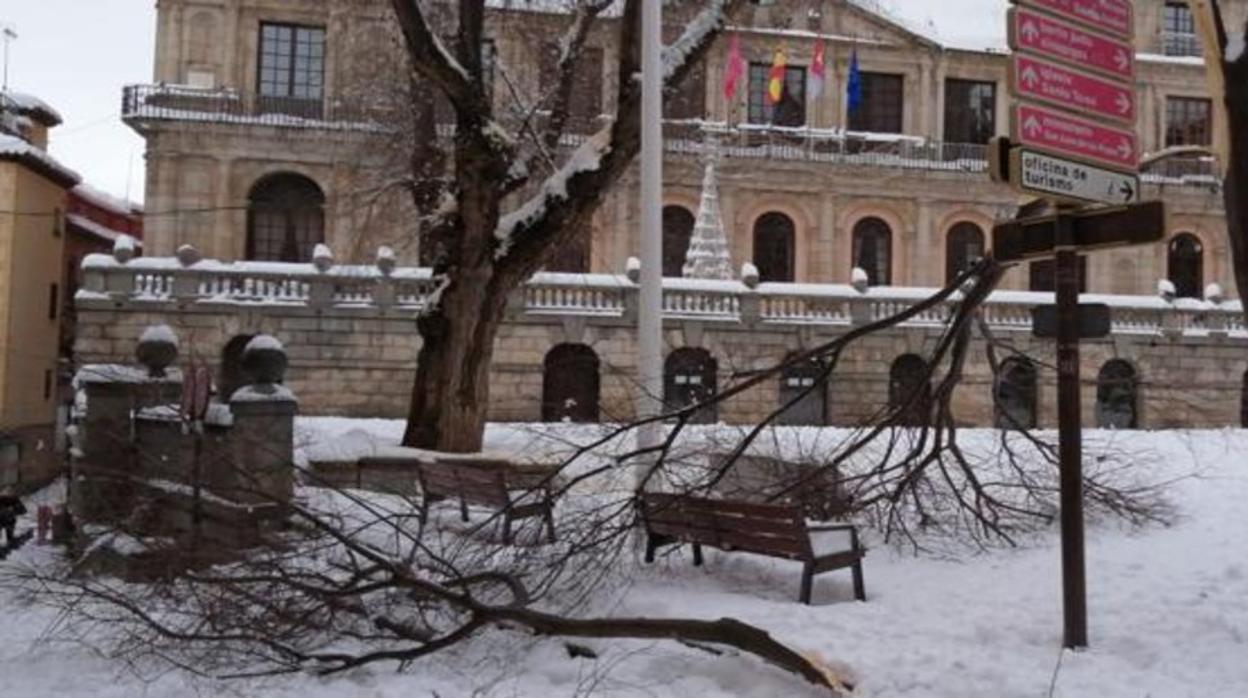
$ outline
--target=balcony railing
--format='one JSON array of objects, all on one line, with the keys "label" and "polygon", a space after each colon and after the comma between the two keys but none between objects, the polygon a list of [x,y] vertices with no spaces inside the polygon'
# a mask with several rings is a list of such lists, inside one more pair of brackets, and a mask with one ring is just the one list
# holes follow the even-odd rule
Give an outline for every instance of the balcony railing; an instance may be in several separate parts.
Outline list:
[{"label": "balcony railing", "polygon": [[[193,306],[259,306],[313,309],[328,316],[392,311],[405,314],[420,311],[439,288],[429,269],[416,267],[382,268],[369,265],[335,265],[323,271],[310,264],[259,262],[223,263],[206,259],[187,266],[172,258],[127,258],[93,253],[83,261],[83,284],[75,299],[80,306],[115,308],[128,303],[158,311],[179,312]],[[790,325],[855,326],[891,316],[931,296],[937,289],[876,287],[860,291],[848,285],[768,283],[752,286],[741,282],[664,278],[662,308],[666,320],[741,324],[745,326]],[[552,316],[581,316],[592,322],[634,324],[639,292],[633,276],[609,274],[537,273],[513,298],[511,321],[548,320]],[[1112,306],[1112,330],[1115,334],[1226,336],[1247,339],[1239,301],[1180,299],[1169,302],[1158,296],[1116,296],[1085,295],[1083,299]],[[999,331],[1031,331],[1031,307],[1054,302],[1052,293],[1003,291],[992,294],[982,310],[985,321]],[[907,326],[928,327],[945,322],[960,299],[956,296],[907,322]]]},{"label": "balcony railing", "polygon": [[1199,38],[1196,34],[1168,32],[1162,34],[1162,44],[1163,54],[1167,56],[1184,57],[1201,57],[1203,53]]},{"label": "balcony railing", "polygon": [[297,127],[375,129],[392,117],[393,112],[382,107],[365,105],[358,100],[339,100],[286,97],[244,93],[231,88],[206,89],[177,85],[154,84],[126,86],[123,91],[122,118],[128,122],[157,121],[181,121],[248,124]]}]

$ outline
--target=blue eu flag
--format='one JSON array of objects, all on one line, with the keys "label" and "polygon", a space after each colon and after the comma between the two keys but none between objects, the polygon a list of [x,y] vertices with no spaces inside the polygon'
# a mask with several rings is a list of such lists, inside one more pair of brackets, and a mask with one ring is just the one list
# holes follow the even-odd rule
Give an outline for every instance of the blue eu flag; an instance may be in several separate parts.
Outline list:
[{"label": "blue eu flag", "polygon": [[847,103],[848,111],[851,115],[860,107],[862,100],[862,91],[861,78],[858,61],[856,53],[856,48],[851,52],[851,57],[847,85]]}]

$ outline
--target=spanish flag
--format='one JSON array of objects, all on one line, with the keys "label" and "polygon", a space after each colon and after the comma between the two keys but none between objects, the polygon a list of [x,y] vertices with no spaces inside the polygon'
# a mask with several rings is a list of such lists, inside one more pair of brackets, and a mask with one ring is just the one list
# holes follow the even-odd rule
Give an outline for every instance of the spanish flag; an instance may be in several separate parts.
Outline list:
[{"label": "spanish flag", "polygon": [[786,58],[783,49],[776,49],[774,56],[773,64],[770,70],[768,78],[768,83],[767,96],[770,103],[777,104],[782,100],[785,88],[786,66]]}]

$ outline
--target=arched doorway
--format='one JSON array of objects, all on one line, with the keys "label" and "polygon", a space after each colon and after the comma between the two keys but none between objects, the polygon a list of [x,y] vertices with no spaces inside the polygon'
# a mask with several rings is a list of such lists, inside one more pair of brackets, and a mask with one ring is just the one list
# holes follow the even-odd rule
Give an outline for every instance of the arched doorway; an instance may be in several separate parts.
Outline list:
[{"label": "arched doorway", "polygon": [[956,224],[950,229],[946,243],[946,285],[950,284],[961,274],[983,257],[985,249],[985,237],[982,229],[976,224],[964,221]]},{"label": "arched doorway", "polygon": [[1138,378],[1134,367],[1129,363],[1120,359],[1114,359],[1105,363],[1100,370],[1097,383],[1097,425],[1102,428],[1133,429],[1138,428]]},{"label": "arched doorway", "polygon": [[932,397],[926,362],[916,354],[906,354],[897,358],[890,367],[889,405],[895,416],[895,423],[902,426],[924,426],[928,424]]},{"label": "arched doorway", "polygon": [[583,344],[561,344],[554,347],[547,353],[543,365],[542,420],[546,422],[599,422],[600,378],[600,361],[593,349]]},{"label": "arched doorway", "polygon": [[[664,374],[664,402],[669,410],[679,409],[705,400],[717,392],[717,361],[706,349],[684,347],[671,352],[665,361]],[[708,405],[697,412],[690,421],[694,423],[714,423],[717,419],[717,405]]]},{"label": "arched doorway", "polygon": [[251,383],[251,379],[243,367],[243,357],[246,346],[255,335],[249,334],[243,334],[231,338],[225,345],[222,351],[218,380],[218,396],[221,401],[227,402],[236,390]]},{"label": "arched doorway", "polygon": [[786,367],[781,373],[779,388],[779,408],[797,399],[792,406],[780,413],[775,421],[781,425],[810,426],[821,426],[826,423],[826,385],[823,381],[825,365],[817,361],[810,361]]},{"label": "arched doorway", "polygon": [[1012,357],[1007,359],[1000,365],[994,388],[994,404],[995,422],[998,428],[1007,429],[1033,429],[1037,424],[1037,373],[1034,365],[1030,360],[1020,357]]},{"label": "arched doorway", "polygon": [[795,278],[795,246],[796,228],[792,219],[783,213],[775,212],[768,212],[759,217],[754,224],[753,237],[753,261],[759,272],[759,279],[763,282],[793,282]]},{"label": "arched doorway", "polygon": [[852,256],[854,266],[863,270],[867,275],[870,286],[891,285],[891,228],[882,219],[875,217],[868,217],[857,222],[853,228],[852,241]]},{"label": "arched doorway", "polygon": [[325,197],[319,186],[309,178],[297,174],[283,173],[263,178],[253,186],[249,198],[246,257],[251,260],[293,262],[307,262],[311,260],[314,247],[324,241],[324,213]]},{"label": "arched doorway", "polygon": [[695,224],[695,216],[688,210],[682,206],[671,205],[663,208],[662,213],[663,255],[663,277],[683,277],[683,269]]},{"label": "arched doorway", "polygon": [[1201,298],[1203,289],[1203,246],[1199,238],[1189,233],[1180,233],[1172,238],[1168,246],[1168,278],[1174,286],[1176,297],[1187,298]]}]

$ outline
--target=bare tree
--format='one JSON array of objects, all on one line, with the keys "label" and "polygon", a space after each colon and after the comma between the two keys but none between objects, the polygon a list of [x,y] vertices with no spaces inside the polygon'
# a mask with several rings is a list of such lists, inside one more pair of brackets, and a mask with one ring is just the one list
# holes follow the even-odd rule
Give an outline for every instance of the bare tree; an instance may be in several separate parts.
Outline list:
[{"label": "bare tree", "polygon": [[[413,76],[446,98],[454,113],[454,140],[447,145],[432,134],[414,143],[411,162],[414,201],[428,219],[421,241],[435,250],[434,271],[441,285],[417,322],[422,339],[404,444],[464,453],[480,449],[489,402],[489,372],[494,344],[508,295],[543,265],[553,250],[587,234],[594,211],[632,162],[640,147],[639,20],[641,0],[569,0],[554,70],[552,94],[543,102],[550,114],[540,124],[532,108],[498,115],[487,88],[483,48],[487,0],[459,0],[444,21],[455,40],[445,42],[431,8],[418,0],[391,1]],[[558,149],[570,118],[576,71],[593,28],[606,21],[603,15],[617,8],[620,14],[608,26],[615,34],[617,88],[614,113],[604,127],[559,163]],[[674,5],[698,9],[680,37],[665,51],[665,83],[670,91],[701,60],[741,0],[714,0]],[[428,111],[429,96],[423,94],[424,105],[413,105],[413,112]],[[510,208],[505,204],[527,193],[527,199]]]}]

